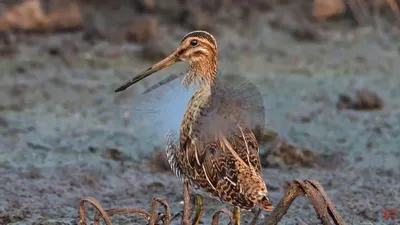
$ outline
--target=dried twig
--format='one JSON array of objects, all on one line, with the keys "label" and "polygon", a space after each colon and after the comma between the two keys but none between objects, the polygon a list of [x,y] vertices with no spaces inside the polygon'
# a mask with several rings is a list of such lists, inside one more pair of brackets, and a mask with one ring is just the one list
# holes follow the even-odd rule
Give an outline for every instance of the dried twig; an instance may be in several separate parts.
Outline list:
[{"label": "dried twig", "polygon": [[112,225],[110,218],[109,218],[107,213],[101,205],[97,200],[91,197],[88,197],[84,198],[80,201],[78,213],[79,213],[79,224],[82,225],[87,225],[86,219],[86,215],[85,204],[87,202],[94,206],[101,215],[107,225]]},{"label": "dried twig", "polygon": [[[276,225],[284,216],[295,199],[299,196],[306,196],[310,201],[323,225],[346,225],[343,219],[339,214],[333,204],[329,199],[321,184],[317,181],[313,180],[294,180],[289,186],[285,194],[281,200],[276,206],[274,210],[268,218],[264,221],[264,225]],[[178,217],[171,218],[171,212],[166,200],[155,198],[153,199],[151,213],[149,213],[141,209],[134,208],[116,209],[105,210],[98,201],[90,197],[82,199],[79,205],[79,225],[87,225],[86,218],[86,214],[84,205],[87,201],[98,210],[94,219],[94,225],[100,225],[100,219],[103,219],[107,225],[112,225],[111,221],[109,217],[118,214],[128,214],[132,213],[137,214],[145,219],[151,225],[159,224],[161,221],[163,225],[169,225],[172,219],[173,219]],[[233,213],[228,209],[224,208],[214,214],[212,220],[212,225],[218,225],[221,213],[226,214],[229,218],[229,225],[233,225]],[[158,214],[157,209],[161,204],[165,210],[165,214]],[[252,223],[253,224],[257,223],[255,218]],[[257,218],[258,214],[254,217]]]},{"label": "dried twig", "polygon": [[[152,202],[152,209],[151,216],[149,222],[150,225],[154,225],[159,222],[158,221],[162,220],[164,225],[169,225],[171,220],[171,214],[169,206],[166,200],[155,198]],[[160,204],[164,207],[165,213],[165,215],[162,215],[160,218],[157,214],[157,209]]]},{"label": "dried twig", "polygon": [[214,225],[218,225],[219,223],[219,217],[221,213],[222,213],[226,214],[229,218],[230,221],[229,221],[228,225],[232,225],[233,223],[233,216],[232,212],[228,209],[224,208],[218,211],[213,215],[212,222],[211,224]]},{"label": "dried twig", "polygon": [[[115,209],[105,210],[106,214],[107,212],[107,217],[110,216],[112,216],[120,214],[131,214],[135,213],[141,216],[147,220],[150,218],[150,215],[146,212],[144,210],[132,208],[119,208]],[[94,218],[94,224],[96,225],[100,225],[100,219],[103,218],[104,218],[102,213],[97,212],[95,217]]]},{"label": "dried twig", "polygon": [[[155,198],[152,201],[152,209],[150,214],[142,209],[134,208],[120,208],[105,210],[98,201],[90,197],[86,197],[81,200],[79,206],[79,225],[87,225],[86,216],[85,203],[88,202],[94,206],[98,210],[94,218],[94,225],[100,225],[100,219],[103,219],[107,225],[113,225],[109,217],[114,215],[121,214],[136,214],[142,217],[147,221],[148,221],[149,225],[157,225],[161,220],[163,225],[169,225],[171,220],[171,214],[169,206],[166,200]],[[165,210],[165,214],[158,214],[157,209],[161,203]]]},{"label": "dried twig", "polygon": [[315,210],[323,225],[344,225],[345,223],[330,200],[322,187],[318,181],[312,180],[296,180],[291,183],[282,199],[275,208],[271,215],[268,217],[264,223],[266,225],[276,225],[282,218],[286,214],[288,209],[295,199],[299,196],[305,196],[309,199],[313,206]]}]

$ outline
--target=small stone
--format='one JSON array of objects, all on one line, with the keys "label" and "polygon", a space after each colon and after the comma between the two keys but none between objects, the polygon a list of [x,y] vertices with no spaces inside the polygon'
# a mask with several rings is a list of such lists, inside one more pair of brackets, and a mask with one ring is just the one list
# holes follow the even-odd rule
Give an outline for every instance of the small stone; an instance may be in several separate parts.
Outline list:
[{"label": "small stone", "polygon": [[357,102],[356,102],[355,106],[357,109],[364,110],[369,110],[382,109],[384,105],[384,103],[382,99],[375,93],[372,92],[367,89],[359,89],[361,90],[357,90],[356,95]]},{"label": "small stone", "polygon": [[149,41],[145,43],[142,53],[142,56],[144,59],[153,61],[162,59],[169,55],[174,47],[170,41],[165,37],[167,36],[161,36],[157,37],[154,37]]},{"label": "small stone", "polygon": [[345,3],[341,0],[314,0],[313,4],[312,13],[313,16],[319,19],[323,19],[338,15],[344,13],[345,9]]},{"label": "small stone", "polygon": [[355,95],[356,95],[354,99],[351,98],[350,95],[346,94],[340,94],[339,97],[336,107],[339,109],[343,109],[364,110],[379,110],[383,109],[384,105],[384,101],[375,93],[365,88],[356,91]]},{"label": "small stone", "polygon": [[123,155],[120,150],[113,148],[109,148],[108,150],[107,148],[106,157],[108,158],[116,161],[120,161],[123,160]]},{"label": "small stone", "polygon": [[148,162],[149,167],[152,172],[172,172],[170,168],[166,153],[160,147],[156,147],[154,153],[152,157]]},{"label": "small stone", "polygon": [[127,32],[126,37],[128,41],[135,42],[144,42],[148,41],[152,38],[153,38],[156,32],[158,25],[158,21],[156,17],[149,16],[145,16],[147,17],[140,18],[135,21],[130,27]]},{"label": "small stone", "polygon": [[269,149],[265,154],[261,155],[261,164],[265,167],[273,167],[296,166],[309,167],[311,168],[319,166],[317,160],[319,159],[319,155],[310,150],[306,148],[298,147],[290,143],[284,138],[280,138],[280,140],[276,142],[276,144]]},{"label": "small stone", "polygon": [[80,28],[83,23],[82,15],[77,4],[73,2],[66,2],[63,4],[58,5],[52,10],[48,14],[43,10],[41,2],[38,0],[30,0],[28,1],[24,1],[12,7],[0,16],[0,30],[7,31],[11,30],[36,31],[59,30],[66,30]]},{"label": "small stone", "polygon": [[137,9],[142,12],[149,12],[154,10],[156,5],[154,0],[139,0],[135,2],[137,3]]},{"label": "small stone", "polygon": [[191,16],[187,19],[189,19],[188,23],[189,23],[191,29],[198,30],[202,30],[211,31],[213,27],[212,28],[212,23],[210,20],[210,16],[208,16],[203,12],[198,10],[192,13]]}]

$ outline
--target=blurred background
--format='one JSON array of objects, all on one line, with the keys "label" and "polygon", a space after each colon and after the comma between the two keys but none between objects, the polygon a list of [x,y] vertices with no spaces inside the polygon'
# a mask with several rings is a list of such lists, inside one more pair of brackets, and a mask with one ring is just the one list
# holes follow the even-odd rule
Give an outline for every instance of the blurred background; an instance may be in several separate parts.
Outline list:
[{"label": "blurred background", "polygon": [[[400,208],[400,137],[400,83],[399,0],[220,0],[208,1],[192,0],[116,0],[112,1],[94,0],[1,0],[0,7],[0,224],[77,224],[77,208],[80,197],[91,196],[100,201],[105,208],[138,207],[148,210],[153,197],[167,198],[175,214],[182,209],[182,184],[170,171],[164,155],[164,135],[170,130],[177,130],[186,105],[193,91],[182,90],[177,82],[165,85],[146,95],[140,93],[170,75],[185,72],[186,65],[182,63],[162,71],[121,93],[114,93],[115,88],[173,51],[186,33],[196,29],[208,30],[217,38],[219,50],[219,68],[223,74],[244,76],[258,85],[265,98],[267,118],[265,129],[273,129],[280,135],[274,141],[260,135],[263,175],[274,205],[281,199],[288,182],[294,179],[318,179],[348,224],[390,224],[381,211]],[[318,219],[312,207],[306,199],[297,199],[280,224],[318,224]],[[212,200],[206,200],[206,213],[202,224],[210,224],[211,214],[223,206]],[[140,218],[127,216],[112,217],[114,224],[145,224]],[[243,224],[251,217],[251,213],[244,213]]]}]

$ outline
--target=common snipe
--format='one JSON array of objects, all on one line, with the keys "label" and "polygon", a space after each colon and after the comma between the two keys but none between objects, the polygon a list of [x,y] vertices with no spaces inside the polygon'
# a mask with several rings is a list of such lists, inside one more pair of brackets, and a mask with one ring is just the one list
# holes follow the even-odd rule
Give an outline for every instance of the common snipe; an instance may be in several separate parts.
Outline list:
[{"label": "common snipe", "polygon": [[[183,224],[189,224],[189,187],[199,194],[206,194],[234,206],[234,217],[238,225],[240,220],[240,209],[250,210],[257,206],[268,211],[272,211],[273,207],[267,196],[267,188],[261,177],[261,169],[258,143],[248,123],[251,118],[245,111],[257,104],[262,104],[262,96],[249,90],[249,101],[243,98],[235,98],[236,91],[234,86],[226,86],[217,79],[218,65],[217,66],[218,52],[216,39],[206,31],[194,31],[187,34],[182,40],[179,47],[170,55],[152,66],[116,90],[116,92],[122,91],[137,82],[154,73],[179,61],[185,61],[190,65],[182,83],[186,88],[191,84],[200,84],[199,88],[188,103],[181,125],[179,139],[170,135],[167,141],[167,155],[171,168],[177,176],[184,181],[184,203]],[[201,195],[197,195],[197,209],[193,224],[197,224],[203,212],[202,200]],[[251,99],[256,99],[252,103]]]}]

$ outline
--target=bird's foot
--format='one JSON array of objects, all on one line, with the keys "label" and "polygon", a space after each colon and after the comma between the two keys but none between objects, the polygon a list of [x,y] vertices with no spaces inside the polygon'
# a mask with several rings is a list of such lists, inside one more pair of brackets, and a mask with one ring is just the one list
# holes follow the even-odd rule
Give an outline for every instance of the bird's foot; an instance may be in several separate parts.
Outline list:
[{"label": "bird's foot", "polygon": [[196,207],[195,216],[193,220],[192,225],[198,225],[202,216],[204,213],[204,208],[202,196],[198,195],[196,195]]}]

